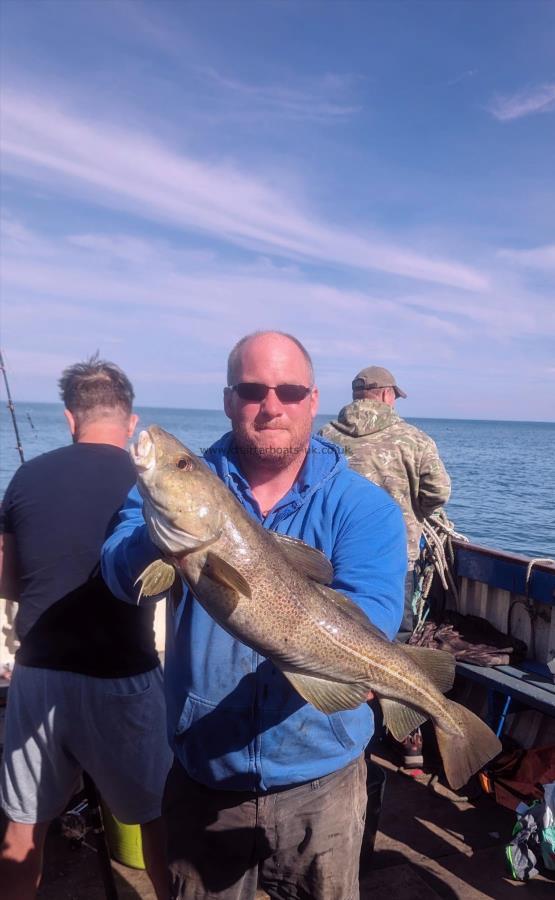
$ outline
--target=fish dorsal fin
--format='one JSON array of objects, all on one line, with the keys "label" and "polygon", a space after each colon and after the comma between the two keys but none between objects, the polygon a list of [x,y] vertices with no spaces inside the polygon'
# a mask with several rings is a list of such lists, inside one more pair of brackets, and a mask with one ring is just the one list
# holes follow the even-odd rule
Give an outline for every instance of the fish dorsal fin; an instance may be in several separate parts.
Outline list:
[{"label": "fish dorsal fin", "polygon": [[399,647],[408,658],[419,666],[441,692],[445,693],[451,689],[454,681],[456,664],[455,657],[450,653],[446,651],[404,644]]},{"label": "fish dorsal fin", "polygon": [[394,700],[383,698],[379,698],[380,705],[382,709],[385,726],[392,735],[398,742],[402,741],[413,731],[419,727],[427,720],[427,716],[416,710]]},{"label": "fish dorsal fin", "polygon": [[275,532],[268,532],[278,544],[289,562],[307,577],[314,581],[325,585],[330,583],[333,579],[333,568],[329,560],[322,551],[311,546],[300,540]]},{"label": "fish dorsal fin", "polygon": [[354,601],[342,594],[324,585],[317,585],[318,590],[326,599],[331,604],[345,612],[352,619],[376,636],[389,643],[387,636],[376,626],[372,623],[366,614]]},{"label": "fish dorsal fin", "polygon": [[206,561],[203,567],[202,572],[203,576],[243,595],[250,599],[252,595],[250,586],[241,573],[222,558],[212,551],[208,551],[206,555]]},{"label": "fish dorsal fin", "polygon": [[165,592],[173,585],[176,577],[175,567],[161,559],[156,559],[147,568],[143,570],[136,580],[135,585],[140,582],[139,602],[142,596],[153,597]]},{"label": "fish dorsal fin", "polygon": [[365,702],[372,687],[367,683],[344,683],[336,682],[303,673],[282,670],[284,675],[299,694],[321,712],[328,714],[342,710],[353,709]]}]

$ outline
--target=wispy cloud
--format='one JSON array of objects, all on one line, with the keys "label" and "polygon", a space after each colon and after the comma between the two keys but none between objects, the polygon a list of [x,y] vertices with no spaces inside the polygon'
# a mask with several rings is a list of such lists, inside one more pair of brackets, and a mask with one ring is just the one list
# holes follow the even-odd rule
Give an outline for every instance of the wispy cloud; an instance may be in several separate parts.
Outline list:
[{"label": "wispy cloud", "polygon": [[478,70],[476,69],[469,69],[462,72],[456,76],[446,82],[448,86],[453,86],[458,84],[468,79],[473,77],[477,74]]},{"label": "wispy cloud", "polygon": [[166,17],[160,15],[155,6],[134,0],[119,0],[117,11],[124,17],[128,30],[139,40],[146,41],[163,52],[180,71],[194,75],[203,102],[216,103],[227,120],[236,116],[253,119],[263,116],[300,122],[331,124],[349,119],[362,108],[354,96],[359,78],[348,73],[325,72],[318,75],[311,75],[292,70],[283,56],[282,71],[283,83],[275,83],[263,78],[252,81],[239,78],[221,63],[207,64],[206,55],[214,56],[206,47],[205,54],[201,53],[180,19],[176,17],[176,28],[172,30]]},{"label": "wispy cloud", "polygon": [[160,256],[167,260],[178,257],[182,267],[201,264],[208,265],[214,258],[215,254],[209,250],[176,249],[160,241],[155,241],[124,234],[111,233],[105,234],[84,233],[71,235],[67,237],[69,243],[99,256],[104,263],[108,260],[140,264],[142,266],[155,260],[160,260]]},{"label": "wispy cloud", "polygon": [[[363,323],[368,322],[371,329],[383,327],[398,335],[405,327],[438,341],[460,339],[476,330],[499,336],[532,333],[545,334],[545,323],[540,325],[543,299],[529,296],[524,304],[506,291],[492,290],[486,304],[480,295],[462,304],[457,290],[421,288],[421,292],[391,294],[337,286],[287,267],[280,267],[258,258],[248,263],[231,261],[215,254],[188,253],[162,240],[147,240],[124,234],[100,234],[72,235],[54,240],[36,233],[11,218],[2,232],[3,265],[2,272],[6,299],[17,296],[18,303],[5,310],[6,320],[22,324],[38,316],[86,322],[86,330],[106,325],[115,334],[129,322],[130,309],[141,323],[149,316],[159,329],[170,323],[172,335],[182,329],[185,336],[213,343],[219,333],[220,346],[227,346],[230,328],[249,330],[253,321],[290,327],[298,308],[312,308],[319,326],[340,329],[347,318],[351,332],[358,334]],[[337,337],[346,355],[353,355],[353,341]],[[217,315],[220,329],[207,328],[207,320]],[[365,342],[366,327],[354,343]],[[317,332],[313,334],[314,347],[319,346]],[[230,303],[232,297],[241,302]]]},{"label": "wispy cloud", "polygon": [[531,268],[551,271],[555,272],[555,243],[526,250],[504,249],[499,251],[500,258],[505,259],[516,264]]},{"label": "wispy cloud", "polygon": [[537,113],[546,113],[555,110],[555,83],[546,83],[537,86],[522,90],[511,95],[496,95],[488,107],[489,112],[500,121],[511,121],[529,115]]},{"label": "wispy cloud", "polygon": [[[300,269],[253,257],[250,262],[230,260],[228,254],[183,254],[180,243],[106,232],[52,236],[36,232],[13,216],[3,228],[3,334],[12,362],[14,388],[20,397],[37,397],[33,384],[44,383],[43,399],[55,399],[55,384],[62,367],[97,350],[121,364],[136,385],[139,402],[208,407],[219,405],[227,352],[237,339],[254,328],[277,328],[297,334],[313,354],[323,397],[322,409],[333,410],[343,404],[354,371],[374,360],[413,375],[423,364],[437,368],[439,380],[463,359],[488,360],[501,345],[513,370],[530,365],[526,337],[541,335],[542,341],[555,331],[549,320],[550,299],[493,290],[488,296],[466,295],[464,304],[459,290],[417,284],[412,293],[382,293],[326,283]],[[547,364],[539,353],[537,367]]]},{"label": "wispy cloud", "polygon": [[336,229],[301,208],[292,197],[260,178],[227,163],[208,163],[164,145],[144,134],[115,127],[103,121],[91,122],[52,106],[44,99],[5,91],[2,130],[4,170],[50,186],[63,193],[74,193],[91,201],[124,210],[151,221],[168,223],[236,245],[285,257],[366,270],[381,271],[421,281],[435,282],[472,291],[487,290],[488,277],[473,267],[432,254],[428,255],[389,241],[379,233],[371,235]]},{"label": "wispy cloud", "polygon": [[270,114],[297,121],[313,121],[323,123],[337,122],[349,118],[360,110],[360,105],[355,103],[351,99],[353,80],[350,76],[327,74],[318,78],[304,79],[304,84],[288,85],[250,83],[222,75],[213,68],[203,67],[198,69],[199,75],[224,92],[227,97],[249,111],[249,115]]},{"label": "wispy cloud", "polygon": [[[549,15],[539,3],[522,30],[522,15],[511,7],[498,23],[496,47],[476,38],[485,22],[474,4],[466,4],[453,33],[449,4],[407,4],[399,31],[396,13],[376,16],[373,4],[358,4],[357,15],[338,13],[334,4],[319,4],[317,22],[306,3],[220,3],[215,17],[212,4],[114,0],[109,3],[35,1],[10,5],[4,18],[2,191],[11,213],[2,232],[2,342],[17,365],[13,385],[19,396],[54,400],[60,368],[99,349],[129,372],[142,402],[219,407],[227,352],[236,339],[254,328],[276,327],[296,334],[312,349],[326,411],[343,404],[354,372],[372,362],[393,368],[410,395],[406,413],[539,417],[553,416],[553,303],[555,271],[549,134],[555,119],[555,79],[548,48]],[[484,86],[488,71],[498,79]]]}]

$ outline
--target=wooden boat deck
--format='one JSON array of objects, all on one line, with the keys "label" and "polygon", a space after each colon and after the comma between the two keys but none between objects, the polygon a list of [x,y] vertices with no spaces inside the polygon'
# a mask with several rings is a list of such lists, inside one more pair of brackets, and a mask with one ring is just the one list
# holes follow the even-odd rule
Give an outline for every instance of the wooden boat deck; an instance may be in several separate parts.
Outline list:
[{"label": "wooden boat deck", "polygon": [[[506,875],[504,860],[504,846],[511,834],[515,816],[482,794],[472,799],[462,800],[440,784],[429,786],[430,774],[416,778],[400,773],[388,753],[380,746],[380,753],[372,758],[387,770],[387,779],[383,810],[371,867],[361,878],[361,900],[389,897],[396,900],[509,900],[524,892],[535,900],[552,900],[555,895],[555,881],[540,876],[525,885],[512,882]],[[73,852],[67,840],[53,834],[48,840],[44,879],[39,894],[40,900],[105,900],[94,853],[87,845]],[[144,873],[113,863],[120,900],[155,900],[154,894]],[[260,900],[266,896],[260,891]]]},{"label": "wooden boat deck", "polygon": [[371,869],[361,880],[361,900],[389,896],[395,900],[456,900],[507,900],[523,890],[535,900],[547,900],[555,895],[555,881],[540,876],[525,885],[509,880],[505,869],[504,846],[510,838],[516,815],[498,805],[490,798],[481,793],[465,801],[440,784],[430,787],[430,774],[416,778],[400,773],[392,762],[386,758],[374,756],[374,760],[387,770],[385,799]]},{"label": "wooden boat deck", "polygon": [[[387,770],[387,786],[372,865],[365,868],[364,849],[362,859],[361,900],[389,897],[393,900],[488,900],[508,900],[523,891],[534,900],[554,900],[555,880],[539,876],[526,885],[513,882],[505,874],[504,847],[511,835],[515,815],[481,794],[464,801],[440,785],[432,789],[427,775],[417,779],[400,773],[382,744],[374,759]],[[501,631],[521,638],[528,645],[531,659],[552,671],[555,642],[555,570],[552,565],[539,563],[532,571],[528,559],[466,544],[458,547],[458,569],[461,613],[483,616]],[[464,674],[469,697],[478,687],[485,699],[485,688],[493,685],[528,706],[533,692],[534,708],[509,717],[508,731],[521,747],[542,746],[553,743],[553,685],[548,680],[502,666],[493,671],[459,664],[459,674]],[[87,846],[72,852],[68,840],[52,834],[48,839],[43,882],[38,900],[105,900],[94,849]],[[113,863],[120,900],[156,900],[145,873]]]}]

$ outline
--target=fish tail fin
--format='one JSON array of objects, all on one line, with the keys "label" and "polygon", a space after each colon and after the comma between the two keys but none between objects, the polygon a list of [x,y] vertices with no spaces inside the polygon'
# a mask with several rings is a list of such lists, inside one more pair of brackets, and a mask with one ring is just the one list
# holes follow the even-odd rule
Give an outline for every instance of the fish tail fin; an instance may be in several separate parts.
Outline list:
[{"label": "fish tail fin", "polygon": [[449,700],[449,714],[456,720],[458,733],[443,728],[436,722],[436,736],[447,780],[452,789],[457,790],[467,783],[472,775],[476,773],[501,751],[501,742],[485,722],[465,707]]}]

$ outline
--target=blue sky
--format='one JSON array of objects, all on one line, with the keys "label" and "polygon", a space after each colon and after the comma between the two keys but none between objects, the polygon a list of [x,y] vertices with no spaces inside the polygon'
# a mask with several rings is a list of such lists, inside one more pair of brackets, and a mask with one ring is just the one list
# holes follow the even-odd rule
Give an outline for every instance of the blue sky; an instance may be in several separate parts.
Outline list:
[{"label": "blue sky", "polygon": [[555,4],[547,2],[295,2],[291,0],[174,2],[131,0],[4,0],[2,7],[2,244],[2,340],[15,399],[54,401],[61,368],[96,351],[120,364],[133,379],[139,404],[219,408],[228,350],[240,336],[257,328],[277,328],[295,333],[313,353],[323,412],[335,413],[349,398],[351,377],[366,364],[390,367],[409,396],[398,408],[408,416],[554,420],[555,416],[555,55]]}]

